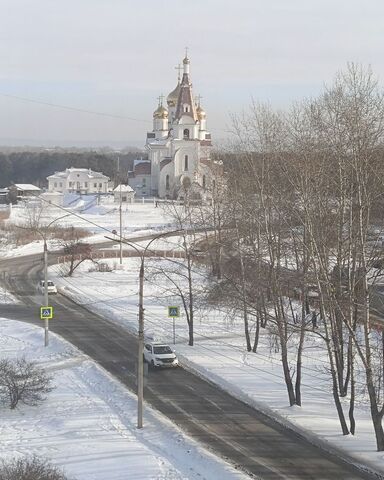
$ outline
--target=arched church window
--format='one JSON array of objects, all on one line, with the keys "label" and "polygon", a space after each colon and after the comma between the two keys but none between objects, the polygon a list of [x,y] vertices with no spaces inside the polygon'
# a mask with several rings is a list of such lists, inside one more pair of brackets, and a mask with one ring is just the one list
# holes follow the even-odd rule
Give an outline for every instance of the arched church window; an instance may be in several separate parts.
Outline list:
[{"label": "arched church window", "polygon": [[188,171],[188,155],[185,155],[184,160],[184,170],[187,171]]},{"label": "arched church window", "polygon": [[166,175],[166,179],[165,186],[166,190],[169,190],[169,175]]},{"label": "arched church window", "polygon": [[207,176],[203,175],[202,182],[203,189],[207,188],[206,187],[206,177]]},{"label": "arched church window", "polygon": [[187,139],[191,138],[189,136],[190,134],[189,129],[184,129],[183,134],[184,139]]}]

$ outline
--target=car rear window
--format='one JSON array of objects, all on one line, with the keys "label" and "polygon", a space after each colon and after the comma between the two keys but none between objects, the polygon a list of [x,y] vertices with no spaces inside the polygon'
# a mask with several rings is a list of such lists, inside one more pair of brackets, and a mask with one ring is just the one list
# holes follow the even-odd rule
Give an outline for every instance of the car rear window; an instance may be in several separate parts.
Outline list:
[{"label": "car rear window", "polygon": [[156,346],[153,348],[154,354],[167,354],[172,353],[172,351],[170,347],[168,346]]}]

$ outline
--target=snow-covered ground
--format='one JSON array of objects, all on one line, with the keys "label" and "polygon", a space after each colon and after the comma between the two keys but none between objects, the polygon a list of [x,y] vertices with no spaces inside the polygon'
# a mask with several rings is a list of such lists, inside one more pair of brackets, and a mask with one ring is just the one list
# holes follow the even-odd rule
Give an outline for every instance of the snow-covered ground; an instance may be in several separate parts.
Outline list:
[{"label": "snow-covered ground", "polygon": [[[246,353],[244,346],[242,321],[238,318],[227,318],[220,310],[198,314],[195,323],[195,344],[193,348],[187,346],[187,329],[185,319],[176,320],[176,349],[184,365],[224,387],[228,391],[305,433],[309,437],[329,444],[330,448],[338,447],[360,462],[369,464],[384,472],[384,455],[377,452],[367,404],[361,394],[356,407],[357,431],[354,437],[341,435],[337,417],[330,390],[329,375],[325,373],[328,364],[322,345],[315,336],[307,341],[304,356],[302,407],[289,407],[279,357],[267,336],[261,336],[258,354]],[[124,268],[109,273],[89,272],[89,265],[83,264],[73,278],[57,278],[57,282],[65,294],[134,331],[137,329],[138,259],[124,259]],[[145,282],[145,318],[147,335],[169,342],[173,340],[172,321],[167,318],[166,304],[175,303],[175,299],[166,300],[163,284],[159,280],[155,286]],[[124,234],[128,236],[157,231],[167,225],[171,230],[170,219],[164,218],[162,209],[150,204],[132,204],[123,211]],[[104,212],[105,205],[92,207],[80,213],[81,205],[75,206],[72,211],[83,218],[69,217],[57,222],[62,224],[79,226],[89,229],[94,241],[104,241],[104,227],[109,230],[118,229],[118,212],[115,206]],[[158,240],[150,247],[156,249],[181,248],[180,238]],[[47,214],[46,222],[59,217],[64,212],[52,210]],[[11,218],[16,222],[23,217],[24,213],[13,210]],[[43,246],[39,245],[37,251],[41,251]],[[359,394],[363,385],[358,385]],[[145,241],[140,245],[144,246],[149,242]],[[26,245],[23,255],[29,249]],[[96,226],[85,221],[92,221]],[[117,261],[110,261],[113,266]],[[10,255],[18,253],[13,250]]]},{"label": "snow-covered ground", "polygon": [[[304,433],[315,442],[321,441],[331,449],[337,447],[353,457],[357,463],[365,463],[384,472],[384,455],[377,452],[368,407],[361,396],[356,407],[357,432],[355,436],[342,436],[331,394],[330,376],[326,372],[328,365],[323,345],[316,335],[310,336],[305,347],[302,392],[303,407],[289,407],[279,354],[270,343],[269,336],[262,334],[257,354],[245,352],[242,319],[233,317],[229,320],[221,311],[201,312],[195,319],[195,347],[187,347],[187,328],[185,317],[175,321],[176,337],[176,350],[183,364],[192,370],[218,384],[233,394]],[[124,268],[105,273],[88,271],[91,265],[84,264],[73,278],[58,277],[56,281],[60,286],[62,292],[84,305],[133,331],[137,330],[138,278],[139,259],[124,259]],[[145,330],[147,335],[171,344],[173,340],[173,321],[167,317],[167,305],[175,304],[175,299],[165,299],[164,284],[158,279],[152,283],[147,281],[145,285]]]},{"label": "snow-covered ground", "polygon": [[249,478],[207,452],[177,429],[167,420],[149,408],[145,409],[145,429],[136,430],[136,397],[83,354],[59,337],[51,333],[49,347],[43,347],[41,329],[35,326],[0,318],[0,345],[1,357],[13,358],[23,356],[38,363],[52,374],[55,388],[41,406],[35,407],[21,405],[13,411],[1,406],[1,427],[0,460],[20,456],[36,454],[63,468],[68,475],[79,480],[165,480],[206,479],[238,480]]},{"label": "snow-covered ground", "polygon": [[[53,221],[55,225],[68,226],[72,226],[88,230],[93,234],[100,233],[104,235],[105,229],[111,231],[119,228],[119,205],[115,203],[107,203],[94,206],[84,211],[78,208],[77,204],[71,204],[64,208],[45,208],[41,211],[40,222],[42,225],[47,224]],[[164,216],[163,209],[154,205],[153,203],[131,203],[122,206],[122,224],[124,233],[130,233],[137,230],[142,230],[148,228],[164,227],[170,220]],[[13,208],[8,222],[18,223],[24,223],[31,215],[29,210],[23,207],[17,206]]]},{"label": "snow-covered ground", "polygon": [[0,285],[0,305],[3,304],[15,304],[19,303],[18,299],[7,290],[5,288]]},{"label": "snow-covered ground", "polygon": [[[90,236],[86,238],[86,242],[95,244],[107,241],[105,236],[111,236],[112,230],[120,231],[120,223],[119,205],[112,203],[96,205],[83,212],[79,209],[78,203],[85,201],[80,199],[77,203],[61,209],[53,207],[42,209],[39,221],[41,225],[47,225],[51,223],[65,227],[77,227],[88,231]],[[152,203],[134,203],[123,205],[122,210],[122,228],[123,236],[127,238],[154,233],[164,229],[172,230],[171,220],[165,216],[162,208],[156,206]],[[1,257],[18,256],[43,252],[43,240],[38,240],[28,244],[10,248],[9,244],[0,245],[0,253]],[[8,224],[23,225],[28,224],[31,214],[30,210],[22,205],[12,208],[10,217],[7,221]],[[54,240],[48,242],[48,250],[61,249],[60,242]]]}]

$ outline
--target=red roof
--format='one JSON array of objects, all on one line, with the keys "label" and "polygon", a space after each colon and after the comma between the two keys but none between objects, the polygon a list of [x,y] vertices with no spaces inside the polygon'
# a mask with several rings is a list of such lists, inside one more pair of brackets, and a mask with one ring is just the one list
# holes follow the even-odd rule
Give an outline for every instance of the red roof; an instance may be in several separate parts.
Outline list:
[{"label": "red roof", "polygon": [[134,174],[136,175],[140,175],[151,174],[151,162],[147,161],[143,162],[141,162],[135,165],[134,170]]}]

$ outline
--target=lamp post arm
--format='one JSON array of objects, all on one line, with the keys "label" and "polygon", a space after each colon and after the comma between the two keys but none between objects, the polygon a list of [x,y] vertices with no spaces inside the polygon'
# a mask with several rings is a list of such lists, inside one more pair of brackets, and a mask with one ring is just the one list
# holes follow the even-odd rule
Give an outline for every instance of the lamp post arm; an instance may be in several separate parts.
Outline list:
[{"label": "lamp post arm", "polygon": [[144,250],[143,254],[144,256],[149,247],[154,241],[159,239],[160,238],[165,236],[183,231],[183,229],[179,229],[169,232],[163,232],[152,239],[150,241],[146,246]]},{"label": "lamp post arm", "polygon": [[[156,240],[160,238],[165,236],[172,235],[176,233],[184,231],[184,229],[178,229],[178,230],[163,232],[161,234],[157,235],[153,238],[150,241],[143,250],[138,248],[138,247],[134,242],[130,242],[130,241],[123,238],[116,239],[108,236],[103,236],[107,239],[118,243],[124,243],[134,248],[141,258],[144,258],[145,254],[148,250],[149,246]],[[141,246],[139,245],[142,248]]]},{"label": "lamp post arm", "polygon": [[49,223],[45,228],[47,229],[55,222],[64,218],[72,215],[72,213],[68,213],[64,215],[57,218],[56,218]]}]

